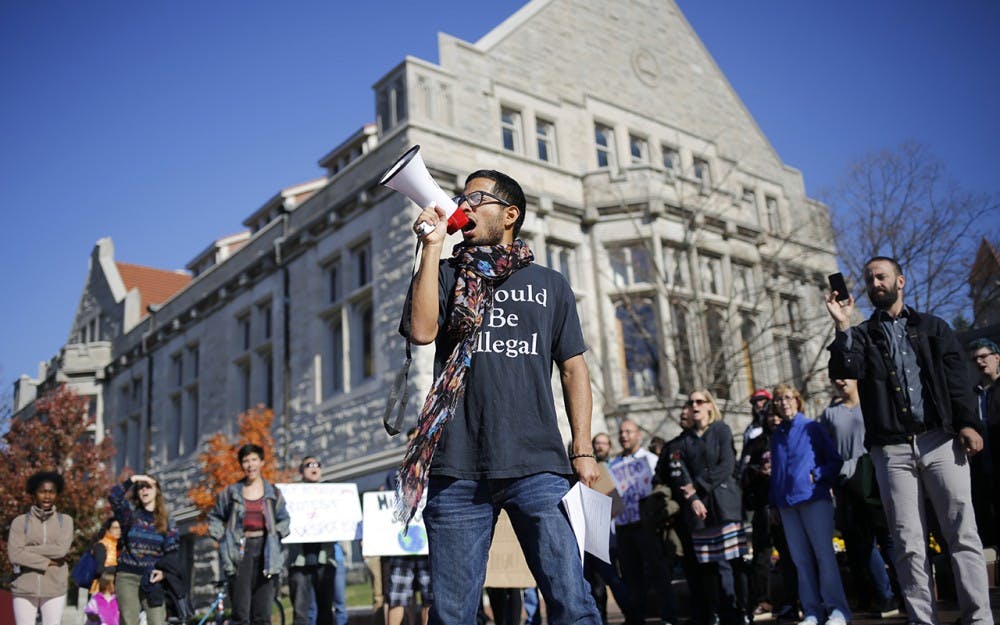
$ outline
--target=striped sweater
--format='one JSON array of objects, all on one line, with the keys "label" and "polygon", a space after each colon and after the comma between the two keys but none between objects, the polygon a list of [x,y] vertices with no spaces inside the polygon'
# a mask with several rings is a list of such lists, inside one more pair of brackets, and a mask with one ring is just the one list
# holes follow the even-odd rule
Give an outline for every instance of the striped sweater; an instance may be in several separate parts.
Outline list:
[{"label": "striped sweater", "polygon": [[178,549],[178,532],[171,522],[165,534],[156,531],[153,513],[141,508],[136,508],[126,496],[132,484],[130,479],[112,488],[109,498],[116,518],[122,526],[122,536],[119,542],[118,571],[142,575],[151,571],[158,560],[166,553]]}]

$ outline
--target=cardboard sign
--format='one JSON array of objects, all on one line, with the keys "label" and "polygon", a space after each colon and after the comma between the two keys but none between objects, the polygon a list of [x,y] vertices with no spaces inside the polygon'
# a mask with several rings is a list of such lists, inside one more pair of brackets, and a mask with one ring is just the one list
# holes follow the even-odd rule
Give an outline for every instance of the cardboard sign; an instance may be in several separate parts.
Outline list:
[{"label": "cardboard sign", "polygon": [[361,510],[356,483],[285,483],[275,485],[281,491],[291,518],[290,533],[282,542],[286,544],[340,541],[351,541],[357,537],[358,525],[362,519]]},{"label": "cardboard sign", "polygon": [[493,542],[489,552],[485,583],[484,587],[503,588],[529,588],[537,585],[529,569],[520,545],[517,539],[506,511],[502,510],[495,527]]},{"label": "cardboard sign", "polygon": [[598,463],[599,477],[592,488],[597,491],[607,496],[611,497],[611,517],[614,518],[623,511],[625,507],[614,481],[609,471],[606,463]]},{"label": "cardboard sign", "polygon": [[427,536],[423,523],[422,513],[426,500],[426,493],[405,533],[403,531],[403,524],[393,519],[397,497],[395,491],[377,491],[363,493],[363,516],[362,553],[364,557],[404,555],[428,555]]}]

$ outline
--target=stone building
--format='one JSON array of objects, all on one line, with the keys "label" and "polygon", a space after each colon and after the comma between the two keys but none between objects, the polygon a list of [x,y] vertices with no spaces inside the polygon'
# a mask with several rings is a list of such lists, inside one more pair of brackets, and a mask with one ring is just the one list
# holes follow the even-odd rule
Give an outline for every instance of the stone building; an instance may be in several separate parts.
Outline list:
[{"label": "stone building", "polygon": [[95,243],[88,264],[88,273],[66,344],[49,361],[41,363],[37,379],[23,374],[14,384],[13,419],[28,418],[34,414],[34,402],[37,397],[63,383],[78,394],[88,398],[90,413],[95,416],[94,438],[99,442],[106,431],[103,388],[106,368],[112,358],[112,341],[133,328],[157,306],[190,283],[190,276],[184,272],[169,271],[115,261],[112,239],[104,238]]},{"label": "stone building", "polygon": [[[281,191],[248,216],[248,234],[211,246],[191,261],[192,281],[112,342],[103,385],[105,423],[120,450],[117,463],[153,471],[163,479],[182,527],[195,516],[184,495],[197,476],[196,453],[206,435],[235,431],[235,415],[256,404],[275,408],[281,462],[293,465],[305,451],[324,459],[324,479],[374,487],[401,455],[402,442],[388,439],[380,423],[388,388],[404,355],[397,327],[413,260],[414,238],[410,228],[418,209],[402,196],[377,185],[380,176],[409,146],[420,143],[427,166],[446,192],[459,192],[467,173],[483,167],[503,170],[521,182],[529,200],[523,234],[539,261],[566,274],[576,294],[594,385],[593,431],[616,431],[618,419],[631,416],[652,434],[674,436],[679,406],[694,387],[708,387],[718,395],[735,432],[742,432],[752,388],[790,380],[820,402],[826,385],[824,348],[831,327],[821,301],[827,274],[837,270],[827,208],[806,195],[801,173],[784,164],[672,0],[533,0],[474,44],[439,34],[439,65],[409,56],[374,83],[374,123],[365,125],[320,159],[323,177]],[[431,381],[431,347],[417,348],[410,380],[410,425]]]}]

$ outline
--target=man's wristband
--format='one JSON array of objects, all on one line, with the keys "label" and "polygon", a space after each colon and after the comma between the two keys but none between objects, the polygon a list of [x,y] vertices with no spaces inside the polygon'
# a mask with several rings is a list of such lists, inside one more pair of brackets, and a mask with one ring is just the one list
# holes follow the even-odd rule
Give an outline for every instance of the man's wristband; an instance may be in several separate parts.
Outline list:
[{"label": "man's wristband", "polygon": [[587,457],[596,459],[594,453],[582,453],[578,454],[570,454],[569,456],[570,462],[576,459],[581,458]]}]

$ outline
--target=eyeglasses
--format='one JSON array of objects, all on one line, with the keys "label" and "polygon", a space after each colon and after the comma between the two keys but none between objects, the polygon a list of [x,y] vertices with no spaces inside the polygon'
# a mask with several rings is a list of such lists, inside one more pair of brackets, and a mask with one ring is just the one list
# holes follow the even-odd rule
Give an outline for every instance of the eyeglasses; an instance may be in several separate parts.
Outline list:
[{"label": "eyeglasses", "polygon": [[317,461],[311,461],[303,464],[303,468],[321,468],[321,463]]},{"label": "eyeglasses", "polygon": [[981,360],[985,360],[992,356],[999,355],[995,352],[989,352],[991,353],[984,354],[980,354],[974,355],[974,360],[978,361]]},{"label": "eyeglasses", "polygon": [[154,489],[155,489],[155,485],[147,482],[141,482],[136,486],[137,490]]},{"label": "eyeglasses", "polygon": [[704,404],[711,403],[710,400],[704,399],[692,399],[685,402],[685,407],[700,406]]},{"label": "eyeglasses", "polygon": [[[453,200],[457,205],[461,205],[464,201],[470,208],[475,209],[484,204],[497,203],[506,206],[512,206],[514,205],[490,193],[483,191],[473,191],[467,194],[461,194],[454,197]],[[486,202],[485,198],[491,198],[495,202]]]}]

